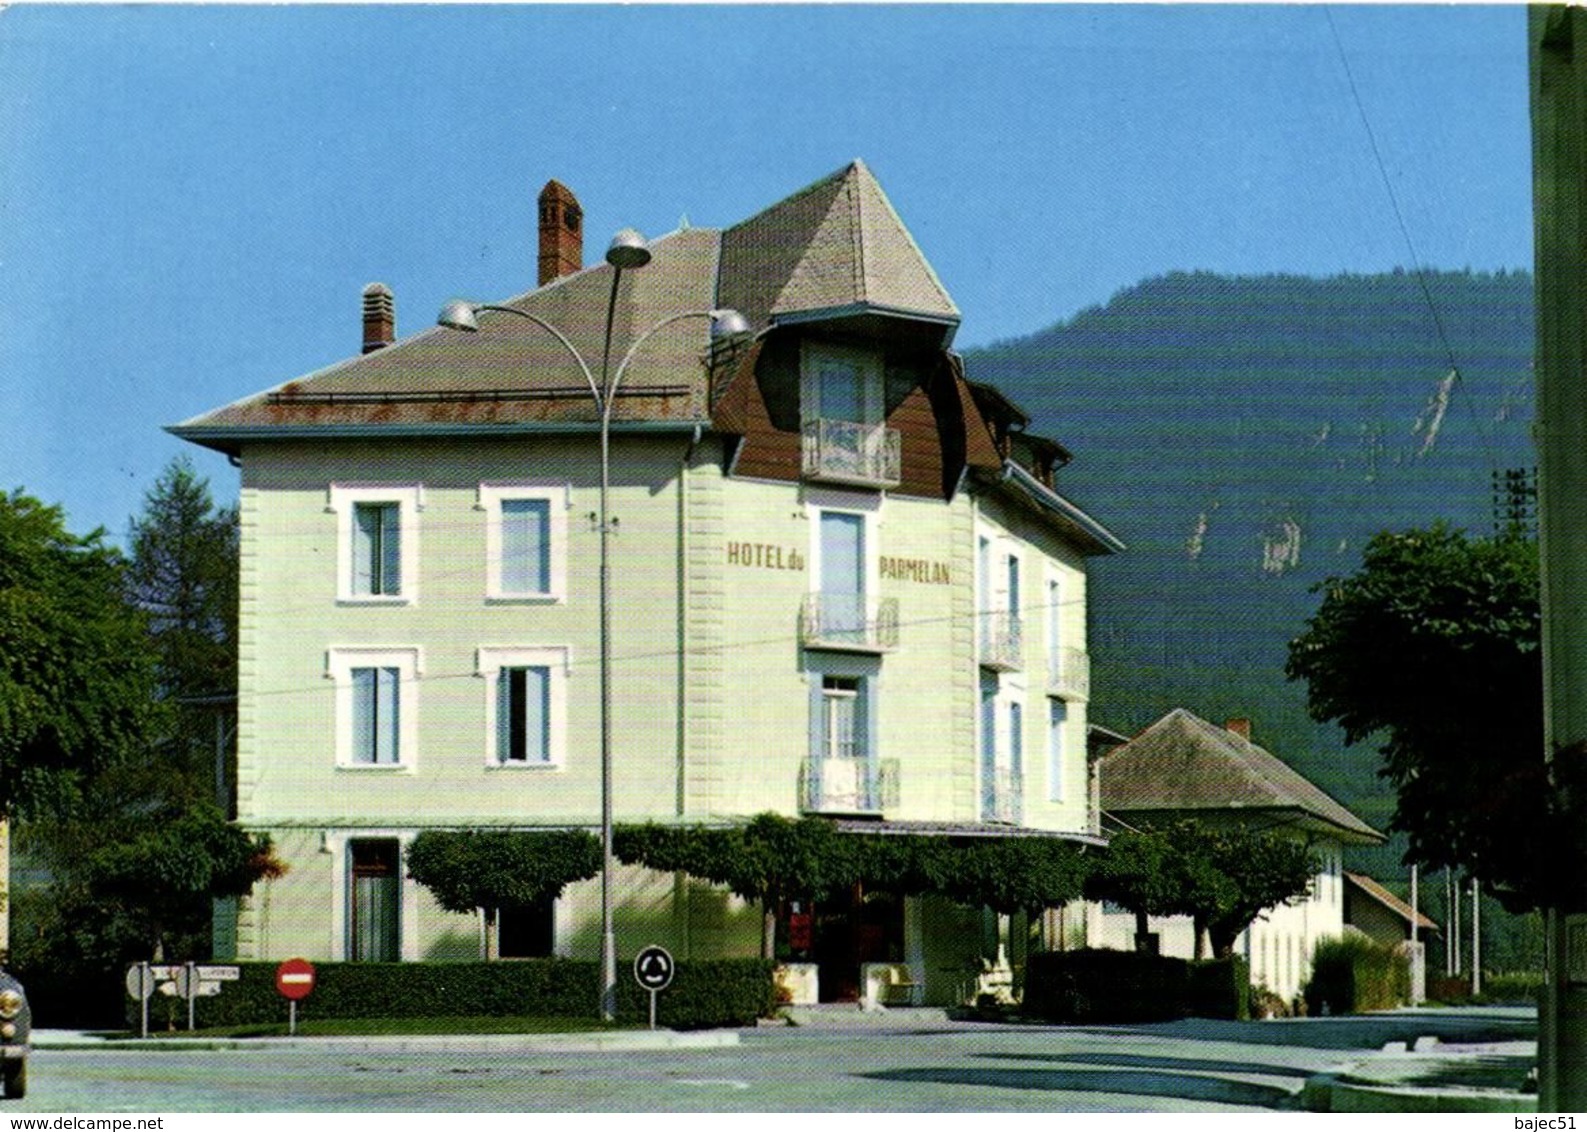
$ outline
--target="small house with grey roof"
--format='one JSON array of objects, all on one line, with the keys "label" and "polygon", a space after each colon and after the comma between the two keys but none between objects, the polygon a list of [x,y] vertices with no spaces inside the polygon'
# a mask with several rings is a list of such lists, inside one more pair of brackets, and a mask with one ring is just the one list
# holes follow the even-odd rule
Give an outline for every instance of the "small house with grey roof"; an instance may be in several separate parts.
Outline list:
[{"label": "small house with grey roof", "polygon": [[[1382,843],[1384,837],[1277,756],[1252,741],[1250,720],[1235,719],[1220,727],[1178,707],[1133,738],[1103,755],[1098,766],[1103,829],[1161,827],[1189,818],[1214,827],[1232,825],[1302,839],[1315,855],[1319,867],[1307,899],[1269,910],[1244,931],[1235,948],[1249,960],[1252,980],[1287,999],[1295,999],[1310,974],[1311,955],[1320,941],[1344,935],[1346,898],[1342,867],[1343,846]],[[1149,922],[1161,952],[1190,959],[1195,953],[1194,931],[1188,917],[1158,917]],[[1125,912],[1104,909],[1100,937],[1107,947],[1134,947],[1135,917]]]}]

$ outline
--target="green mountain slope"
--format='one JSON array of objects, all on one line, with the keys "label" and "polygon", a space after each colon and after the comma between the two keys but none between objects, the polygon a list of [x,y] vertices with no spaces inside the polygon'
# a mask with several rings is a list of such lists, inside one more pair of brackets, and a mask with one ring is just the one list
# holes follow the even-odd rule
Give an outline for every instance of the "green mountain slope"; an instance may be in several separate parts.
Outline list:
[{"label": "green mountain slope", "polygon": [[1091,599],[1092,719],[1131,733],[1180,704],[1212,720],[1251,717],[1256,738],[1382,829],[1393,803],[1376,774],[1376,750],[1344,748],[1335,728],[1313,725],[1304,712],[1304,688],[1283,678],[1286,645],[1318,603],[1313,584],[1357,568],[1361,547],[1374,532],[1444,521],[1484,534],[1492,528],[1491,472],[1532,465],[1532,283],[1527,273],[1434,272],[1422,278],[1398,272],[1319,279],[1178,273],[1149,280],[1051,329],[966,354],[970,377],[995,383],[1031,413],[1037,430],[1063,441],[1077,456],[1059,475],[1059,488],[1125,539],[1127,552],[1094,563]]}]

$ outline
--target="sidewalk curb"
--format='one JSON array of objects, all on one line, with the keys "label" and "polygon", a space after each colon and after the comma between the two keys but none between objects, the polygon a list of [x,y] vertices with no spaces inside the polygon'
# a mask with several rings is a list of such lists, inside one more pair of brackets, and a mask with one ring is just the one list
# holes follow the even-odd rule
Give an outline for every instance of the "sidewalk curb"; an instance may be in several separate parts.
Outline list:
[{"label": "sidewalk curb", "polygon": [[1351,1113],[1527,1113],[1538,1111],[1536,1096],[1494,1090],[1425,1088],[1405,1085],[1367,1084],[1341,1080],[1339,1075],[1353,1067],[1344,1066],[1332,1072],[1316,1074],[1307,1079],[1301,1091],[1302,1107],[1311,1112]]},{"label": "sidewalk curb", "polygon": [[740,1045],[740,1034],[732,1029],[678,1032],[660,1030],[604,1033],[350,1036],[320,1037],[203,1038],[112,1039],[72,1033],[34,1034],[33,1049],[54,1051],[115,1050],[160,1051],[234,1051],[300,1049],[328,1052],[498,1052],[521,1051],[564,1053],[721,1049]]}]

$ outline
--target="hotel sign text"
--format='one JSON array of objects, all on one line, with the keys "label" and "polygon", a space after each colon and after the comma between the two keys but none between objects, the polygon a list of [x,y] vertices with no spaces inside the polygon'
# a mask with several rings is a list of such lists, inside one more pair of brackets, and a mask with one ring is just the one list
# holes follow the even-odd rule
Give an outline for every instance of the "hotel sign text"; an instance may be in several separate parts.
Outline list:
[{"label": "hotel sign text", "polygon": [[937,585],[952,585],[951,572],[948,564],[929,560],[882,556],[879,561],[880,577]]},{"label": "hotel sign text", "polygon": [[799,550],[778,545],[746,542],[728,542],[727,547],[727,564],[774,570],[804,571],[805,567],[805,558]]}]

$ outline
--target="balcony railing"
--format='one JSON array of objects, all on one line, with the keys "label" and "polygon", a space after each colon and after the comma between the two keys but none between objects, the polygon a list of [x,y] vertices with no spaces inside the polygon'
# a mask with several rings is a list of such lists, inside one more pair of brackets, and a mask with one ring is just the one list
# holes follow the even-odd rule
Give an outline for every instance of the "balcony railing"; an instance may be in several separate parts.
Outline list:
[{"label": "balcony railing", "polygon": [[1020,670],[1023,666],[1023,643],[1022,620],[1016,615],[1007,611],[993,611],[980,614],[980,663],[983,667],[1000,671]]},{"label": "balcony railing", "polygon": [[901,480],[901,445],[899,431],[882,425],[871,425],[832,419],[817,419],[805,422],[802,433],[802,474],[805,479],[871,487],[893,487]]},{"label": "balcony railing", "polygon": [[999,766],[995,768],[982,768],[982,817],[984,821],[1019,825],[1023,815],[1022,778],[1009,768]]},{"label": "balcony railing", "polygon": [[810,593],[806,595],[800,612],[800,639],[805,648],[882,654],[896,648],[898,643],[898,605],[896,597],[881,598],[871,605],[862,595]]},{"label": "balcony railing", "polygon": [[816,814],[876,814],[899,805],[899,768],[897,759],[824,758],[802,760],[800,776],[800,807],[802,812]]},{"label": "balcony railing", "polygon": [[1089,699],[1090,677],[1090,662],[1088,652],[1074,648],[1059,648],[1057,656],[1051,659],[1048,677],[1048,694],[1068,700],[1085,700]]}]

